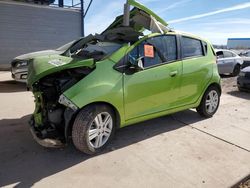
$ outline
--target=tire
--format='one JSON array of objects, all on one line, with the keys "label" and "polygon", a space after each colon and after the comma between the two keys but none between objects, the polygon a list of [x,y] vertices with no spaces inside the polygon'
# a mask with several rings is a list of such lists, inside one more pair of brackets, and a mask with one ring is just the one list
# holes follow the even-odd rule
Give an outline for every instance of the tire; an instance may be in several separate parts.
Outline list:
[{"label": "tire", "polygon": [[[216,112],[219,106],[220,102],[220,94],[221,94],[219,89],[215,86],[211,86],[206,90],[205,94],[204,94],[200,104],[196,109],[199,114],[203,117],[209,118],[213,116]],[[210,103],[208,102],[210,99]],[[212,98],[210,97],[213,96]]]},{"label": "tire", "polygon": [[242,67],[238,64],[236,65],[235,65],[232,75],[232,76],[236,76],[240,73],[240,69]]},{"label": "tire", "polygon": [[82,109],[77,115],[72,128],[72,138],[74,146],[80,151],[90,155],[95,154],[103,150],[109,143],[112,139],[114,135],[115,129],[115,116],[113,110],[109,106],[105,105],[91,105]]}]

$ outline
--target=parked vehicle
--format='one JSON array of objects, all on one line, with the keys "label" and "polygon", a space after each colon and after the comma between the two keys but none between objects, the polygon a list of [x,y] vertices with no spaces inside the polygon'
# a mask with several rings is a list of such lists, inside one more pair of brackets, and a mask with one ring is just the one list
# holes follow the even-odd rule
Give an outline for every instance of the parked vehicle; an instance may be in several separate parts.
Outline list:
[{"label": "parked vehicle", "polygon": [[[30,122],[32,133],[37,141],[44,146],[56,147],[68,142],[71,137],[77,149],[88,154],[93,154],[102,150],[111,141],[116,129],[139,122],[191,108],[196,108],[198,113],[205,117],[212,117],[216,112],[219,106],[221,91],[220,82],[214,49],[209,42],[196,36],[175,31],[168,29],[167,23],[149,9],[133,0],[127,2],[134,7],[130,12],[125,12],[123,16],[119,16],[106,30],[99,35],[90,35],[74,45],[62,55],[54,55],[38,57],[29,65],[28,85],[35,95],[36,109]],[[153,33],[144,36],[141,32],[145,28]]]},{"label": "parked vehicle", "polygon": [[242,56],[243,61],[242,68],[244,68],[248,66],[250,66],[250,51],[246,51],[246,52],[240,54],[241,58]]},{"label": "parked vehicle", "polygon": [[76,41],[74,40],[54,50],[47,50],[34,52],[21,55],[15,58],[14,59],[11,63],[11,74],[13,79],[20,82],[25,82],[27,81],[28,67],[29,63],[36,57],[41,56],[51,55],[62,54],[71,47],[73,43],[78,41],[78,40]]},{"label": "parked vehicle", "polygon": [[242,69],[237,79],[238,90],[239,89],[241,91],[250,91],[250,66],[247,67],[243,68],[245,69]]},{"label": "parked vehicle", "polygon": [[243,61],[241,57],[235,53],[229,50],[221,49],[216,49],[217,61],[218,68],[219,74],[228,74],[228,73],[232,75],[232,76],[236,76],[239,74],[241,67],[241,66],[243,63]]}]

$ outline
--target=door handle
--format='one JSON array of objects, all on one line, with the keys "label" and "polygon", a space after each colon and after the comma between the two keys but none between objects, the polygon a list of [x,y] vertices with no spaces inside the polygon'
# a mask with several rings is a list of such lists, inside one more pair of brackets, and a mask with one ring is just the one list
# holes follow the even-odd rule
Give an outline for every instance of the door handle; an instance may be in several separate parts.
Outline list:
[{"label": "door handle", "polygon": [[172,71],[171,73],[170,71],[170,76],[173,77],[177,75],[178,71]]}]

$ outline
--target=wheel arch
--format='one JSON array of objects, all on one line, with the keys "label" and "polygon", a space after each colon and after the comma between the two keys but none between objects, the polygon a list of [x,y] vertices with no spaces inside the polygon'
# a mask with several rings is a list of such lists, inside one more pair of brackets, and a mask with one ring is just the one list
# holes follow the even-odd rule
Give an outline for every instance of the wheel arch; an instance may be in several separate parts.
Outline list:
[{"label": "wheel arch", "polygon": [[[209,84],[204,93],[208,90],[207,89],[213,86],[217,87],[220,93],[221,96],[222,90],[221,85],[215,82],[214,82],[210,84]],[[204,94],[203,93],[203,95],[204,95]]]},{"label": "wheel arch", "polygon": [[215,82],[212,82],[208,84],[207,87],[205,87],[199,98],[196,103],[196,107],[200,105],[201,102],[203,97],[208,89],[213,86],[217,87],[220,93],[220,96],[222,92],[221,85],[219,83]]},{"label": "wheel arch", "polygon": [[74,121],[79,112],[84,108],[88,107],[86,106],[97,105],[104,105],[108,106],[113,110],[115,117],[115,122],[116,127],[115,127],[116,129],[120,128],[121,121],[121,117],[119,112],[115,106],[110,103],[102,101],[97,101],[99,102],[93,102],[86,105],[81,108],[71,116],[71,118],[67,120],[69,122],[65,124],[65,134],[66,142],[68,141],[72,133],[72,129]]}]

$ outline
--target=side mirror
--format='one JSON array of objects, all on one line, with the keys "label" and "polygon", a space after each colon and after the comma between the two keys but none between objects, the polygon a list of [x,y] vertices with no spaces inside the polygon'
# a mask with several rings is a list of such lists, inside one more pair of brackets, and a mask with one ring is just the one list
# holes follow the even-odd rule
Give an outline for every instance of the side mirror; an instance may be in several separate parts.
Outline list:
[{"label": "side mirror", "polygon": [[145,58],[143,56],[137,59],[138,70],[139,69],[140,70],[144,70],[143,61],[141,61]]},{"label": "side mirror", "polygon": [[143,62],[144,56],[140,57],[137,59],[133,58],[135,57],[129,56],[129,61],[128,59],[130,66],[130,68],[133,69],[138,70],[136,71],[140,70],[144,70]]}]

